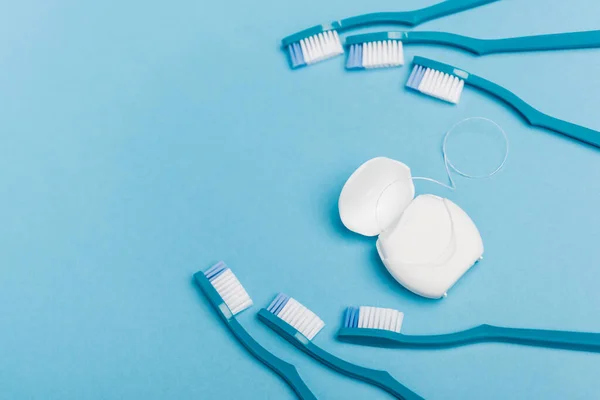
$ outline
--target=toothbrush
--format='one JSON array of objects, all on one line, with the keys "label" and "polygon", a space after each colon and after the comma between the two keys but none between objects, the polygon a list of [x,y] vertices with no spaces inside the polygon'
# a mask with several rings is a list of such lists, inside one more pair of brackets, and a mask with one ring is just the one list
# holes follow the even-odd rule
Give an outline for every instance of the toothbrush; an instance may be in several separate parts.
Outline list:
[{"label": "toothbrush", "polygon": [[358,69],[392,67],[404,65],[403,44],[434,44],[450,46],[465,50],[480,56],[494,53],[576,49],[593,48],[600,47],[600,30],[551,34],[498,39],[481,39],[443,32],[410,31],[388,32],[377,32],[350,36],[346,38],[345,43],[349,50],[346,66],[347,69]]},{"label": "toothbrush", "polygon": [[280,359],[271,353],[254,340],[246,330],[240,324],[234,316],[254,305],[248,294],[232,271],[221,261],[205,271],[194,274],[194,279],[214,308],[237,339],[251,354],[278,374],[294,391],[300,400],[317,400],[316,396],[311,392],[302,379],[294,366]]},{"label": "toothbrush", "polygon": [[314,338],[324,326],[324,322],[314,313],[294,299],[284,294],[280,293],[266,309],[261,309],[258,314],[258,318],[264,323],[288,341],[320,362],[334,370],[348,376],[382,388],[397,398],[404,400],[416,400],[422,398],[393,378],[388,372],[361,367],[338,358],[322,349],[312,342]]},{"label": "toothbrush", "polygon": [[344,325],[337,333],[337,338],[342,341],[358,344],[389,348],[393,347],[412,348],[437,348],[454,347],[483,342],[495,342],[510,343],[533,346],[581,351],[600,352],[600,334],[594,333],[533,329],[509,328],[483,324],[473,328],[453,333],[433,335],[407,335],[400,333],[404,314],[394,309],[360,306],[362,307],[348,307],[345,312]]},{"label": "toothbrush", "polygon": [[429,7],[407,12],[385,12],[366,14],[315,26],[286,37],[282,41],[282,47],[288,51],[291,67],[296,68],[308,65],[340,55],[344,53],[338,33],[356,27],[379,24],[394,24],[410,26],[415,26],[430,20],[438,18],[494,2],[499,0],[447,0]]},{"label": "toothbrush", "polygon": [[600,132],[561,120],[542,113],[531,106],[508,90],[490,81],[450,65],[422,57],[413,57],[414,67],[406,83],[407,87],[436,98],[455,104],[459,102],[462,91],[465,84],[471,85],[500,99],[518,111],[530,125],[548,129],[593,146],[600,147]]}]

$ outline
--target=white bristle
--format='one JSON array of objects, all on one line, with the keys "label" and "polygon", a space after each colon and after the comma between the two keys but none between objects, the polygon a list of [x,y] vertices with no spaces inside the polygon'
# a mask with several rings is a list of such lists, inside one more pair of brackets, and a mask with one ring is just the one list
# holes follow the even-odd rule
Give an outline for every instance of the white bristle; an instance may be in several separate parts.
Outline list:
[{"label": "white bristle", "polygon": [[300,46],[302,51],[302,55],[306,64],[312,64],[344,53],[343,47],[337,32],[335,30],[323,32],[300,41]]},{"label": "white bristle", "polygon": [[399,333],[401,329],[403,318],[403,313],[393,309],[362,306],[359,309],[359,315],[358,328],[380,329],[387,330]]},{"label": "white bristle", "polygon": [[464,80],[452,75],[428,68],[427,68],[417,88],[421,92],[448,102],[456,104],[460,101],[461,94],[464,87]]},{"label": "white bristle", "polygon": [[237,278],[231,270],[227,269],[211,281],[212,284],[233,314],[235,315],[248,308],[253,305],[253,303],[250,297]]},{"label": "white bristle", "polygon": [[311,340],[318,334],[325,324],[319,317],[307,308],[292,298],[290,298],[287,303],[277,315],[280,318],[292,326],[310,340]]},{"label": "white bristle", "polygon": [[402,41],[396,40],[387,40],[383,41],[362,43],[362,66],[365,68],[380,68],[400,66],[404,64]]}]

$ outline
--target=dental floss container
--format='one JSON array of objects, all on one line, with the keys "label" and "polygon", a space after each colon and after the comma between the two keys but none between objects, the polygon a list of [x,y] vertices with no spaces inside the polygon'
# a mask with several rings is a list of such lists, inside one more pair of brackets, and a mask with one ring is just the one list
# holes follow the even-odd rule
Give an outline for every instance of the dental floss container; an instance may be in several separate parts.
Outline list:
[{"label": "dental floss container", "polygon": [[420,195],[415,198],[415,190],[410,168],[401,162],[383,157],[378,157],[367,161],[352,174],[343,187],[338,203],[341,220],[349,230],[365,236],[379,236],[376,245],[380,258],[391,275],[408,290],[427,298],[441,298],[482,256],[484,249],[482,239],[477,228],[469,216],[459,207],[448,199],[428,194]]}]

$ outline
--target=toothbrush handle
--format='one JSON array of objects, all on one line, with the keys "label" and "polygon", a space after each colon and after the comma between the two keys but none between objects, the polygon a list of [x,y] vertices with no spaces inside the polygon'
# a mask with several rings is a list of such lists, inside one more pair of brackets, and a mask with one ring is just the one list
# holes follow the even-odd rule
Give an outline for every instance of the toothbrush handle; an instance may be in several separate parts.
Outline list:
[{"label": "toothbrush handle", "polygon": [[562,134],[571,138],[588,144],[596,147],[600,147],[600,132],[558,119],[545,114],[537,110],[508,90],[494,83],[480,77],[470,74],[465,80],[473,86],[489,93],[497,97],[513,107],[533,126],[542,127]]},{"label": "toothbrush handle", "polygon": [[561,50],[591,48],[600,47],[600,30],[591,31],[540,35],[489,40],[469,37],[452,33],[423,31],[393,32],[386,33],[386,39],[399,39],[406,43],[416,43],[450,45],[480,55],[505,52],[524,52],[550,50]]},{"label": "toothbrush handle", "polygon": [[286,362],[272,354],[252,338],[239,323],[236,319],[230,319],[230,327],[233,333],[249,352],[283,378],[285,382],[289,385],[301,400],[317,400],[316,396],[310,390],[299,374],[295,366]]},{"label": "toothbrush handle", "polygon": [[500,0],[447,0],[425,8],[406,12],[382,12],[366,14],[343,19],[324,24],[314,26],[283,38],[281,44],[285,48],[296,42],[298,42],[311,36],[318,35],[326,31],[334,30],[339,33],[343,31],[362,26],[382,24],[391,24],[411,26],[419,25],[424,22],[477,7]]},{"label": "toothbrush handle", "polygon": [[499,0],[447,0],[428,7],[416,10],[404,12],[389,12],[373,13],[344,19],[339,22],[339,26],[334,26],[334,29],[343,30],[366,25],[381,24],[390,23],[411,26],[415,26],[430,20],[439,18],[497,1]]},{"label": "toothbrush handle", "polygon": [[337,334],[337,338],[342,341],[363,345],[367,345],[388,348],[392,347],[411,348],[438,348],[459,346],[482,342],[502,342],[544,347],[581,351],[600,352],[600,333],[575,332],[533,329],[508,328],[489,325],[481,325],[470,329],[452,333],[432,335],[406,335],[386,330],[357,328],[340,328]]},{"label": "toothbrush handle", "polygon": [[444,334],[426,335],[407,335],[387,330],[359,328],[340,328],[337,334],[337,338],[341,341],[362,345],[389,348],[439,348],[459,346],[484,341],[487,337],[484,331],[485,327],[481,326],[462,331]]},{"label": "toothbrush handle", "polygon": [[490,40],[484,40],[481,46],[481,54],[486,54],[506,52],[523,52],[534,51],[557,50],[579,49],[600,47],[600,30],[565,33],[549,34]]},{"label": "toothbrush handle", "polygon": [[257,315],[262,322],[286,340],[298,348],[325,365],[336,371],[351,377],[379,387],[385,390],[399,399],[404,400],[423,400],[423,398],[416,394],[396,380],[388,373],[384,371],[369,369],[352,364],[336,357],[320,348],[290,325],[276,316],[266,309],[261,309]]},{"label": "toothbrush handle", "polygon": [[486,40],[474,38],[456,34],[444,32],[426,31],[410,31],[408,32],[401,32],[397,33],[393,32],[388,33],[389,39],[395,39],[394,35],[399,36],[398,39],[405,43],[422,44],[437,44],[454,46],[478,55],[484,54]]},{"label": "toothbrush handle", "polygon": [[600,352],[600,334],[596,333],[533,329],[510,328],[490,326],[486,326],[488,331],[486,335],[493,339],[501,341],[519,344],[572,350]]},{"label": "toothbrush handle", "polygon": [[351,377],[379,387],[385,390],[397,398],[403,400],[423,400],[423,398],[409,389],[394,378],[386,371],[371,369],[363,367],[350,363],[331,354],[322,349],[313,343],[309,341],[303,344],[306,352],[314,358],[336,371]]}]

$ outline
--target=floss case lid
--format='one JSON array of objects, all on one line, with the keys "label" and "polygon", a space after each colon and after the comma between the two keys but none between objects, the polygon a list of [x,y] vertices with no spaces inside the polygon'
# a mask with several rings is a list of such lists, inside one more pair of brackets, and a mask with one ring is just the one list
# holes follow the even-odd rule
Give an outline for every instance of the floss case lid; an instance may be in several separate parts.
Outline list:
[{"label": "floss case lid", "polygon": [[414,198],[415,190],[411,174],[410,168],[401,162],[384,157],[378,157],[367,161],[358,168],[350,177],[345,184],[340,195],[338,205],[341,219],[344,225],[350,230],[365,236],[376,236],[396,222]]}]

